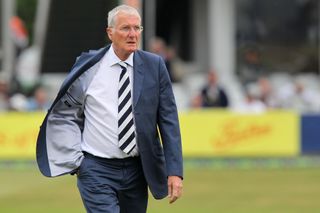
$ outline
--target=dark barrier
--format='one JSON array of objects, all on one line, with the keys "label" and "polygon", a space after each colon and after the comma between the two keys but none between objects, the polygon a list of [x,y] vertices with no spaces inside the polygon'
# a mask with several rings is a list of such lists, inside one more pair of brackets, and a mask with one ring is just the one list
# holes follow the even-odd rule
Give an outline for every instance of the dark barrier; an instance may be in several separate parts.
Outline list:
[{"label": "dark barrier", "polygon": [[320,115],[302,115],[301,118],[301,153],[304,154],[320,154]]}]

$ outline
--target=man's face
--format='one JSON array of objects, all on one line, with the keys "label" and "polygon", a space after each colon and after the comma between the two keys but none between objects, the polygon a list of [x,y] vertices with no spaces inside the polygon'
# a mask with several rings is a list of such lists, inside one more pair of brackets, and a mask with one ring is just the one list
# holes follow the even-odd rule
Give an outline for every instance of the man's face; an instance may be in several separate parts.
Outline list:
[{"label": "man's face", "polygon": [[111,41],[112,41],[114,50],[116,54],[121,60],[125,60],[131,53],[138,49],[139,44],[141,35],[141,21],[139,17],[135,15],[123,13],[124,12],[119,12],[115,18],[115,22],[114,27],[108,27],[107,30],[108,36]]}]

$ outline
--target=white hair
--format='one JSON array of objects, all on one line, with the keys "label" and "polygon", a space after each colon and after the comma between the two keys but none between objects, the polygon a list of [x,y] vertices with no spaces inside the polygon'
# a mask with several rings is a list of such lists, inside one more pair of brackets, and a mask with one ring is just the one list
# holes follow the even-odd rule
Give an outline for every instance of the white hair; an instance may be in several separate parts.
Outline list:
[{"label": "white hair", "polygon": [[121,5],[116,7],[110,11],[109,10],[108,17],[108,27],[114,27],[115,21],[115,19],[119,12],[123,12],[127,14],[136,15],[141,21],[141,17],[138,11],[133,7],[126,5]]}]

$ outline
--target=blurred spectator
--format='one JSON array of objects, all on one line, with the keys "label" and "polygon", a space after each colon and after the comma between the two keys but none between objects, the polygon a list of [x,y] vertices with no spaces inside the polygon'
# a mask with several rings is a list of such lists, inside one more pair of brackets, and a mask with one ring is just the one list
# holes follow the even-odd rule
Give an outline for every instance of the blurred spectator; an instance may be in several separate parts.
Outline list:
[{"label": "blurred spectator", "polygon": [[267,106],[265,104],[261,99],[261,91],[258,84],[256,83],[251,83],[247,85],[245,91],[245,101],[236,108],[236,112],[237,111],[245,113],[262,113],[266,111],[267,110]]},{"label": "blurred spectator", "polygon": [[45,111],[49,109],[50,105],[47,94],[46,90],[41,86],[39,86],[35,88],[33,96],[29,98],[26,104],[26,110],[31,111]]},{"label": "blurred spectator", "polygon": [[26,110],[27,102],[27,97],[21,93],[16,93],[12,95],[9,100],[9,105],[10,103],[9,109],[13,111],[24,111]]},{"label": "blurred spectator", "polygon": [[296,81],[292,84],[288,84],[279,89],[277,96],[280,103],[280,107],[282,108],[295,110],[299,112],[319,112],[320,110],[319,94],[309,88],[306,87],[302,82]]},{"label": "blurred spectator", "polygon": [[[19,58],[21,54],[27,47],[29,43],[29,35],[27,29],[23,20],[18,16],[12,16],[9,21],[10,33],[12,39],[15,47],[15,58]],[[17,74],[17,63],[14,63],[12,78],[10,83],[10,89],[14,91],[18,91],[21,90],[21,82],[19,82],[19,74]],[[15,100],[15,98],[12,99]]]},{"label": "blurred spectator", "polygon": [[244,85],[254,82],[256,82],[260,76],[264,73],[263,67],[261,62],[260,53],[257,47],[248,47],[245,51],[243,57],[243,61],[241,66],[240,67],[240,79]]},{"label": "blurred spectator", "polygon": [[219,86],[218,82],[218,78],[216,72],[212,70],[208,74],[207,81],[207,85],[205,85],[201,91],[201,93],[195,97],[192,101],[192,107],[196,107],[194,108],[201,107],[228,107],[229,105],[229,101],[227,95],[222,87]]},{"label": "blurred spectator", "polygon": [[9,109],[9,95],[8,90],[9,90],[7,82],[6,82],[2,80],[0,80],[0,112],[3,111],[5,111]]},{"label": "blurred spectator", "polygon": [[260,77],[257,82],[258,87],[259,91],[259,96],[258,98],[264,103],[265,107],[270,108],[275,108],[279,107],[279,102],[278,104],[271,84],[268,78],[266,77]]},{"label": "blurred spectator", "polygon": [[40,49],[35,46],[30,46],[22,51],[18,58],[17,56],[16,67],[15,78],[18,88],[19,88],[24,91],[29,92],[33,89],[38,82],[39,80],[39,71],[38,67],[40,63]]},{"label": "blurred spectator", "polygon": [[150,38],[149,47],[149,51],[154,53],[160,56],[164,59],[165,63],[166,66],[169,73],[170,78],[173,83],[178,81],[178,80],[174,72],[172,64],[172,61],[175,56],[175,52],[172,48],[168,47],[166,43],[162,38],[156,37],[151,39]]},{"label": "blurred spectator", "polygon": [[202,99],[201,95],[198,95],[194,97],[191,101],[191,107],[194,108],[201,108],[202,106]]},{"label": "blurred spectator", "polygon": [[19,56],[20,51],[25,48],[26,48],[29,42],[28,33],[23,20],[19,17],[18,16],[14,16],[12,17],[11,17],[9,25],[11,25],[10,26],[12,37],[17,48],[18,54]]}]

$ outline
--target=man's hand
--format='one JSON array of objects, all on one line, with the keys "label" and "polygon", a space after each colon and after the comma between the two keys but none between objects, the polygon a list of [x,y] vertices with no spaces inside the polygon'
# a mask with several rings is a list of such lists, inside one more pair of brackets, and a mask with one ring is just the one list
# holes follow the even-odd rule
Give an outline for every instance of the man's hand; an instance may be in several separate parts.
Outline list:
[{"label": "man's hand", "polygon": [[169,176],[168,179],[168,190],[169,202],[170,204],[176,201],[182,194],[182,190],[183,186],[181,177],[177,176]]}]

